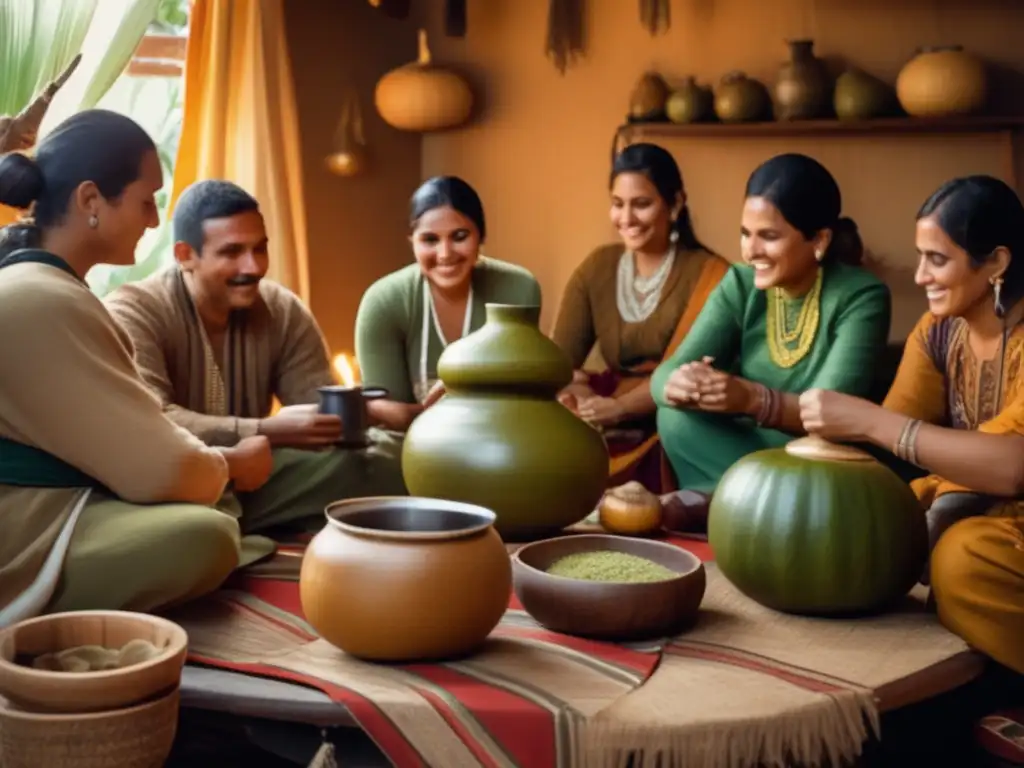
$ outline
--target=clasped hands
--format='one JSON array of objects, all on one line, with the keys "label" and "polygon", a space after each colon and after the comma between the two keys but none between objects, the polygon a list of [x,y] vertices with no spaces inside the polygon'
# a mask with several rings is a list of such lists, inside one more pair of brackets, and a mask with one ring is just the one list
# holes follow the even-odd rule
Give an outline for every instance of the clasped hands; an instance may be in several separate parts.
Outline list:
[{"label": "clasped hands", "polygon": [[694,408],[703,411],[723,413],[751,413],[757,395],[752,385],[743,379],[713,367],[713,358],[705,356],[702,360],[684,364],[671,373],[665,385],[663,393],[665,400],[678,407]]}]

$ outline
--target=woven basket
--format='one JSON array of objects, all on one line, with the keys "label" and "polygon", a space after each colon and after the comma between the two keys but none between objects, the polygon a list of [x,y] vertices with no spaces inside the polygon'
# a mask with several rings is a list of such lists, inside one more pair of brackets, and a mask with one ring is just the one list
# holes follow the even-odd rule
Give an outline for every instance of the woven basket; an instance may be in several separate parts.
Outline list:
[{"label": "woven basket", "polygon": [[164,765],[171,751],[177,728],[180,692],[176,687],[170,694],[133,707],[105,712],[81,714],[38,714],[11,708],[0,698],[0,766],[7,768],[157,768]]}]

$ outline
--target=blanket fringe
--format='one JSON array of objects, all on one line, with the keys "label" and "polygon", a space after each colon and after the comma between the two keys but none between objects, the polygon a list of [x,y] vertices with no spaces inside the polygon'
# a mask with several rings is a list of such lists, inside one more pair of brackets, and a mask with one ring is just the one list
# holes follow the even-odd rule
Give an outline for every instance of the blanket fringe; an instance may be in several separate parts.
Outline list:
[{"label": "blanket fringe", "polygon": [[870,734],[880,735],[880,721],[872,692],[844,692],[806,707],[777,715],[765,720],[741,719],[713,724],[696,724],[673,728],[654,725],[630,727],[607,720],[591,720],[586,727],[583,765],[587,768],[733,768],[759,764],[767,768],[782,768],[794,764],[810,766],[840,765],[858,758]]},{"label": "blanket fringe", "polygon": [[309,764],[307,768],[340,768],[336,758],[334,745],[328,738],[326,730],[322,731],[322,743]]}]

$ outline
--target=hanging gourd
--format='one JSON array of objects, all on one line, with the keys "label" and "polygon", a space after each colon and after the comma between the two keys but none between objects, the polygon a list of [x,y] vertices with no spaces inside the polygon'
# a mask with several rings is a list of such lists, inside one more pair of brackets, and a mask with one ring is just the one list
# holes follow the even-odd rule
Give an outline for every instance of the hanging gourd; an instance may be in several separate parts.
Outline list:
[{"label": "hanging gourd", "polygon": [[425,30],[419,30],[419,59],[392,71],[380,78],[375,90],[375,104],[380,115],[390,125],[401,130],[423,132],[434,131],[459,126],[469,118],[473,105],[473,94],[467,82],[457,73],[432,63]]},{"label": "hanging gourd", "polygon": [[325,164],[331,172],[343,177],[349,177],[357,175],[365,168],[367,160],[366,143],[363,131],[363,123],[357,95],[351,88],[347,93],[336,133],[334,151],[325,158]]},{"label": "hanging gourd", "polygon": [[758,451],[741,458],[725,472],[714,494],[709,509],[708,536],[718,568],[741,592],[762,605],[788,613],[815,615],[847,615],[879,610],[905,596],[921,576],[928,548],[925,517],[915,494],[894,472],[861,450],[812,436],[794,440],[784,447]]}]

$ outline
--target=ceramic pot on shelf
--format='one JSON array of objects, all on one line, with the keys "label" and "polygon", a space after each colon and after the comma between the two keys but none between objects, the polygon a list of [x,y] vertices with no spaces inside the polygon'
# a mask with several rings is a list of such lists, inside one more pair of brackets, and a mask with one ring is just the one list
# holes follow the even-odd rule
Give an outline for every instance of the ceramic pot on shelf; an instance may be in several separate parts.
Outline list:
[{"label": "ceramic pot on shelf", "polygon": [[881,117],[891,113],[896,102],[894,89],[887,83],[855,66],[849,66],[838,78],[835,85],[833,97],[833,104],[838,120],[863,120]]},{"label": "ceramic pot on shelf", "polygon": [[683,81],[682,85],[669,96],[665,107],[666,115],[672,123],[682,124],[698,122],[713,116],[713,96],[710,88],[699,86],[693,76],[689,76]]},{"label": "ceramic pot on shelf", "polygon": [[988,94],[988,79],[985,64],[979,57],[967,52],[960,46],[942,46],[921,49],[900,71],[896,84],[896,90],[901,106],[909,115],[917,117],[940,117],[972,114],[978,112],[985,106]]},{"label": "ceramic pot on shelf", "polygon": [[540,307],[487,304],[485,325],[447,347],[438,362],[438,372],[447,394],[415,419],[404,439],[402,463],[404,479],[411,494],[478,504],[497,512],[496,530],[505,538],[523,540],[556,532],[585,518],[593,511],[608,484],[609,452],[601,434],[556,400],[557,393],[573,379],[570,360],[538,327]]},{"label": "ceramic pot on shelf", "polygon": [[760,81],[748,77],[742,71],[733,71],[723,76],[714,92],[714,110],[716,115],[722,122],[729,123],[751,122],[768,119],[771,112],[771,100],[767,88]]},{"label": "ceramic pot on shelf", "polygon": [[828,110],[831,93],[831,82],[823,62],[813,54],[813,40],[796,40],[788,42],[791,57],[782,65],[774,89],[774,108],[776,119],[783,120],[813,119],[823,117]]},{"label": "ceramic pot on shelf", "polygon": [[493,528],[494,512],[483,508],[435,499],[400,497],[368,497],[337,502],[326,508],[327,525],[312,539],[303,557],[300,576],[300,594],[304,616],[325,640],[349,654],[369,661],[392,662],[451,659],[469,655],[482,644],[506,611],[512,589],[511,562],[502,540]]}]

